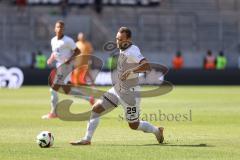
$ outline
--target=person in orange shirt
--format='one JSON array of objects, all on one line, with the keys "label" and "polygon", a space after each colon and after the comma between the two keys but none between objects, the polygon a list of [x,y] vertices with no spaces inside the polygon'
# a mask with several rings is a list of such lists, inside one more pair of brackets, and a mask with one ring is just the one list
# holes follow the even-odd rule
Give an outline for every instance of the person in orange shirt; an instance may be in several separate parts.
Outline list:
[{"label": "person in orange shirt", "polygon": [[212,52],[213,51],[209,50],[208,49],[206,57],[204,59],[204,69],[208,70],[215,69],[216,65],[216,60],[214,56],[213,54],[212,56]]},{"label": "person in orange shirt", "polygon": [[[87,84],[87,80],[90,80],[90,84],[93,88],[94,86],[94,81],[90,74],[89,73],[89,61],[93,52],[93,48],[90,42],[86,40],[85,36],[84,34],[80,32],[78,35],[78,40],[76,43],[77,48],[81,51],[81,52],[80,56],[76,59],[76,63],[79,64],[78,68],[74,69],[71,76],[71,83],[74,85],[85,85]],[[94,102],[94,98],[92,96],[88,98],[87,98],[92,105]]]},{"label": "person in orange shirt", "polygon": [[93,81],[89,73],[89,68],[88,63],[93,51],[93,48],[90,42],[87,41],[83,33],[79,33],[78,36],[78,41],[76,43],[77,47],[81,52],[81,58],[78,58],[77,61],[78,64],[84,64],[80,67],[75,69],[72,74],[71,79],[72,84],[77,85],[85,84],[87,83],[86,81],[88,77],[91,81],[91,82]]},{"label": "person in orange shirt", "polygon": [[175,56],[175,58],[174,56],[172,61],[173,69],[179,70],[177,69],[182,69],[182,68],[184,64],[184,60],[182,56],[181,51],[178,51]]}]

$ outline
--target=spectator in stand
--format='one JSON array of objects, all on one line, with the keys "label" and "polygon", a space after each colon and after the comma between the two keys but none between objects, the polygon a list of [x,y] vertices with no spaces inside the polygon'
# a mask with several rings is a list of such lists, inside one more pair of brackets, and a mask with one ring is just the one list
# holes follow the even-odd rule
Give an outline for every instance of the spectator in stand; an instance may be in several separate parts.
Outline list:
[{"label": "spectator in stand", "polygon": [[16,0],[16,2],[17,6],[21,6],[25,7],[27,3],[26,0]]},{"label": "spectator in stand", "polygon": [[39,49],[38,53],[35,58],[35,68],[40,69],[46,69],[47,65],[47,59],[46,55],[44,55]]},{"label": "spectator in stand", "polygon": [[18,8],[19,16],[21,16],[25,14],[25,10],[27,3],[27,1],[25,0],[16,0],[16,4]]},{"label": "spectator in stand", "polygon": [[214,55],[213,55],[211,50],[208,50],[207,53],[206,57],[204,59],[203,65],[204,69],[209,70],[215,69],[216,66],[215,65],[216,62],[215,59]]},{"label": "spectator in stand", "polygon": [[36,58],[36,53],[33,51],[31,54],[31,65],[30,66],[32,69],[35,68]]},{"label": "spectator in stand", "polygon": [[117,67],[117,56],[116,55],[112,55],[109,57],[108,58],[105,63],[104,68],[104,70],[108,71],[112,71],[116,69]]},{"label": "spectator in stand", "polygon": [[95,0],[95,9],[98,14],[100,14],[102,11],[102,0]]},{"label": "spectator in stand", "polygon": [[227,64],[227,60],[225,56],[224,57],[224,52],[222,51],[220,51],[219,54],[216,59],[216,68],[217,70],[221,70],[225,69]]},{"label": "spectator in stand", "polygon": [[183,59],[181,51],[177,51],[175,56],[173,58],[172,63],[173,69],[174,69],[178,70],[183,68],[184,62],[184,57]]},{"label": "spectator in stand", "polygon": [[68,0],[61,0],[60,7],[61,5],[61,13],[63,17],[66,17],[67,16],[68,8]]}]

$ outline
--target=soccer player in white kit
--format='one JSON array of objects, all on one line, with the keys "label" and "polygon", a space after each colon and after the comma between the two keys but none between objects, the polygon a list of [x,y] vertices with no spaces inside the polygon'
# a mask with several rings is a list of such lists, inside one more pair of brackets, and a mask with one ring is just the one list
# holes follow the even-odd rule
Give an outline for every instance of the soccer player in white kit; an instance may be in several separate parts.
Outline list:
[{"label": "soccer player in white kit", "polygon": [[138,47],[132,44],[131,37],[131,31],[126,27],[121,27],[116,35],[116,39],[117,45],[120,50],[120,52],[118,60],[116,84],[102,96],[102,98],[96,102],[93,106],[89,122],[88,121],[87,130],[85,136],[80,140],[70,142],[70,144],[75,145],[91,145],[91,140],[100,120],[100,115],[105,111],[118,106],[118,103],[122,105],[125,113],[125,117],[128,122],[130,128],[134,130],[138,130],[142,131],[146,133],[151,133],[155,135],[159,143],[163,143],[164,139],[163,132],[164,128],[154,126],[148,122],[139,120],[140,108],[140,98],[138,94],[140,89],[140,87],[138,84],[138,73],[142,73],[151,70],[150,66],[147,60],[142,55]]},{"label": "soccer player in white kit", "polygon": [[[52,52],[52,53],[47,62],[48,65],[51,65],[55,60],[56,62],[56,68],[57,68],[68,61],[70,61],[70,59],[80,54],[80,50],[77,47],[73,39],[65,35],[64,34],[64,22],[59,20],[59,21],[56,22],[55,27],[55,32],[56,36],[52,38],[51,42]],[[50,113],[47,114],[42,116],[42,119],[46,119],[57,118],[56,110],[56,106],[58,102],[58,95],[56,91],[51,88],[50,90],[51,94],[51,109]],[[60,74],[62,73],[57,73],[57,77]],[[65,82],[66,84],[67,79],[68,78],[66,78]]]}]

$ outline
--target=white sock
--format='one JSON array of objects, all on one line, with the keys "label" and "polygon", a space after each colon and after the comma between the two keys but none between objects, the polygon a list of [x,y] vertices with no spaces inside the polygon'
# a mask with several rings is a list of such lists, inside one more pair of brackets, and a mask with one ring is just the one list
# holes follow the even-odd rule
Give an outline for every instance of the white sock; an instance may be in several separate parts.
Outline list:
[{"label": "white sock", "polygon": [[56,91],[52,89],[50,89],[51,95],[51,113],[57,114],[56,113],[56,108],[58,101],[58,95]]},{"label": "white sock", "polygon": [[138,130],[140,130],[147,133],[157,133],[158,132],[158,128],[149,123],[150,122],[144,121],[140,121],[139,125],[137,129]]},{"label": "white sock", "polygon": [[98,125],[100,120],[99,115],[98,113],[92,112],[90,119],[87,126],[87,131],[84,138],[82,139],[86,140],[91,141],[91,140],[93,136],[94,132],[96,129]]}]

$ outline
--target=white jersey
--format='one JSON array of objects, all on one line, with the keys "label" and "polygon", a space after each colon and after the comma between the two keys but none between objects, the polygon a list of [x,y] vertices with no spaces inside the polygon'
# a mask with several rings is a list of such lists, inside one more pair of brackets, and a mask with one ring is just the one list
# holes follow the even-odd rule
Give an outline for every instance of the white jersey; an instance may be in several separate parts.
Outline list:
[{"label": "white jersey", "polygon": [[[121,74],[132,67],[130,67],[132,63],[134,67],[135,66],[139,64],[141,60],[145,59],[144,58],[140,51],[140,50],[137,46],[133,45],[130,46],[130,47],[125,50],[120,50],[120,55],[118,61],[118,70],[119,68],[118,72],[121,72]],[[138,76],[138,74],[130,74],[127,79],[137,78]],[[130,65],[130,66],[128,65],[129,63]]]},{"label": "white jersey", "polygon": [[52,48],[52,52],[55,53],[56,57],[56,62],[57,60],[56,67],[58,67],[62,64],[66,62],[73,54],[73,50],[77,49],[76,48],[76,45],[72,38],[69,37],[64,35],[62,39],[57,39],[57,37],[56,36],[52,38],[51,43]]},{"label": "white jersey", "polygon": [[121,50],[118,59],[117,71],[118,77],[117,76],[115,81],[116,81],[118,85],[116,86],[119,86],[114,88],[116,88],[121,87],[118,89],[128,89],[132,86],[137,86],[138,84],[138,73],[132,73],[126,78],[128,79],[123,81],[120,79],[123,73],[128,70],[136,67],[139,65],[140,61],[144,59],[143,55],[141,54],[140,50],[137,46],[133,45],[130,46],[130,47],[124,50]]},{"label": "white jersey", "polygon": [[133,73],[128,76],[127,80],[122,81],[120,78],[123,73],[128,70],[136,67],[140,65],[139,64],[144,58],[140,51],[140,50],[137,46],[133,45],[130,46],[130,47],[124,50],[121,50],[118,58],[117,73],[118,77],[116,77],[116,81],[117,83],[107,92],[103,95],[102,102],[101,102],[103,107],[107,110],[110,108],[118,106],[119,103],[123,106],[125,113],[125,117],[129,123],[140,121],[139,120],[140,110],[140,97],[139,93],[140,89],[140,86],[138,86],[138,74],[133,74]]}]

